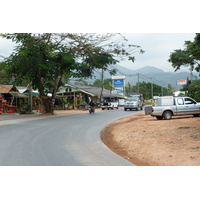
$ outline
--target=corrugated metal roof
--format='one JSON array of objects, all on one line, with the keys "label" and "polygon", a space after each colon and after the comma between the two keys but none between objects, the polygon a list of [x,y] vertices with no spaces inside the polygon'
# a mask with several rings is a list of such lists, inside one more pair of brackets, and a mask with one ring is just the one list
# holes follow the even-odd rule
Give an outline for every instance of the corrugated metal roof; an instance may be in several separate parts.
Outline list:
[{"label": "corrugated metal roof", "polygon": [[81,91],[79,92],[83,92],[92,96],[99,96],[101,92],[101,88],[97,87],[90,86],[86,85],[79,85],[69,84],[65,84],[65,86],[68,86],[76,89],[76,92]]},{"label": "corrugated metal roof", "polygon": [[[29,92],[29,88],[22,86],[16,86],[16,87],[20,93],[28,93]],[[38,93],[39,94],[38,90],[36,90],[32,89],[33,94],[34,93]]]},{"label": "corrugated metal roof", "polygon": [[[77,89],[77,91],[79,91],[83,92],[92,96],[100,96],[102,89],[103,88],[97,87],[86,85],[79,85],[69,84],[65,84],[65,86],[67,86],[72,87]],[[103,97],[116,97],[123,98],[123,96],[119,94],[112,94],[110,90],[104,89],[103,93],[104,91]]]}]

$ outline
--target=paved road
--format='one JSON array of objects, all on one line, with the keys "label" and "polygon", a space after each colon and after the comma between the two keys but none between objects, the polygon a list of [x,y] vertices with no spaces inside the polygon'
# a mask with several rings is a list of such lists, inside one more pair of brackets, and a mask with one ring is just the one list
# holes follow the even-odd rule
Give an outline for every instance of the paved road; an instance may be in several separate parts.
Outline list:
[{"label": "paved road", "polygon": [[18,119],[6,120],[2,125],[2,121],[0,117],[0,165],[3,166],[127,166],[132,165],[131,163],[112,152],[102,142],[100,138],[100,133],[104,126],[105,126],[112,121],[118,118],[136,113],[139,111],[128,111],[126,112],[121,109],[117,110],[107,110],[93,114],[86,113],[80,114],[60,116],[50,117],[28,117],[24,120],[19,121]]}]

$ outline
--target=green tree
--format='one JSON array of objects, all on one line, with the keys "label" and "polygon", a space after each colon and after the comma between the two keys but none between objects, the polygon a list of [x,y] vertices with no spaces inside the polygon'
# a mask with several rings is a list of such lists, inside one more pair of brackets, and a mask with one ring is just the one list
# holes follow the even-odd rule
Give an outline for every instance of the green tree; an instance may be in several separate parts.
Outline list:
[{"label": "green tree", "polygon": [[173,95],[174,88],[173,88],[171,84],[168,84],[167,90],[166,91],[166,95]]},{"label": "green tree", "polygon": [[170,54],[170,57],[168,61],[172,63],[172,65],[175,69],[175,71],[179,70],[182,66],[189,67],[190,67],[191,71],[195,70],[198,72],[200,72],[200,33],[196,33],[196,35],[193,42],[189,41],[185,41],[185,49],[183,50],[180,49],[176,50]]},{"label": "green tree", "polygon": [[192,97],[193,98],[197,101],[200,102],[200,80],[196,80],[192,81],[192,82],[188,88],[188,96]]},{"label": "green tree", "polygon": [[[108,90],[112,90],[113,89],[112,86],[112,79],[104,79],[104,88]],[[93,84],[93,86],[97,87],[101,87],[101,83],[102,85],[101,80],[97,79],[96,79]]]},{"label": "green tree", "polygon": [[112,81],[112,79],[105,79],[104,82],[104,88],[111,91],[113,90]]},{"label": "green tree", "polygon": [[[14,51],[8,59],[1,65],[15,84],[20,84],[24,82],[32,82],[33,88],[38,89],[47,113],[51,112],[51,102],[55,99],[56,93],[61,85],[70,78],[73,77],[79,78],[92,76],[94,69],[99,69],[108,70],[108,65],[117,63],[119,59],[125,57],[134,62],[135,58],[133,55],[136,49],[140,49],[141,54],[143,52],[138,45],[125,45],[126,39],[122,36],[117,34],[58,34],[46,33],[42,34],[22,33],[18,33],[16,34],[2,34],[1,36],[14,41],[17,45]],[[120,36],[120,40],[115,41],[110,39]],[[52,93],[51,99],[47,98],[47,93]],[[110,73],[114,73],[114,71],[110,71]]]},{"label": "green tree", "polygon": [[93,84],[93,86],[97,87],[101,87],[101,80],[100,79],[96,79]]},{"label": "green tree", "polygon": [[[146,99],[147,100],[152,98],[152,92],[153,94],[153,96],[161,96],[162,94],[162,90],[161,86],[157,85],[158,84],[153,84],[153,92],[152,90],[152,83],[148,82],[143,82],[145,81],[141,82],[140,82],[139,86],[140,90],[140,93],[143,94],[144,99]],[[126,92],[127,97],[128,95],[129,97],[128,92],[133,92],[137,93],[138,91],[138,82],[137,84],[130,87],[128,86],[126,86],[126,89],[125,89],[127,93]],[[173,93],[173,89],[171,85],[169,83],[168,88],[164,87],[163,88],[163,95],[172,95]]]},{"label": "green tree", "polygon": [[10,79],[8,75],[4,69],[3,64],[5,63],[1,62],[3,63],[0,63],[0,84],[4,85],[8,85],[12,83],[11,82]]}]

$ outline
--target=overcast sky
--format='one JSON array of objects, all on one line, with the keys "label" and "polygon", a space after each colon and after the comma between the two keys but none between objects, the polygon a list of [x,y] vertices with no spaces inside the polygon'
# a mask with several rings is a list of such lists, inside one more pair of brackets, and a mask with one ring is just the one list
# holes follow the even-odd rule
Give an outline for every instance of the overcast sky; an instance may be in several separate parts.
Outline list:
[{"label": "overcast sky", "polygon": [[[174,71],[174,69],[171,64],[168,61],[171,52],[172,52],[176,49],[184,49],[184,43],[188,40],[193,41],[195,34],[191,33],[140,33],[132,33],[127,34],[124,34],[129,41],[130,42],[137,45],[141,46],[141,48],[146,52],[143,54],[135,54],[136,60],[133,64],[129,61],[119,63],[127,68],[138,69],[142,67],[148,66],[152,66],[156,67],[165,71]],[[185,71],[188,68],[184,68]]]},{"label": "overcast sky", "polygon": [[[146,52],[143,54],[135,54],[136,60],[133,64],[131,61],[118,63],[126,68],[138,69],[147,66],[154,66],[165,71],[175,71],[168,61],[171,52],[172,52],[176,49],[183,49],[184,42],[188,40],[193,41],[196,32],[198,32],[198,11],[199,7],[195,4],[197,0],[188,2],[184,1],[181,2],[172,0],[164,1],[154,0],[150,1],[146,0],[137,1],[125,0],[122,4],[113,0],[107,1],[103,1],[92,9],[87,4],[93,6],[92,0],[80,1],[82,0],[77,0],[67,4],[71,8],[76,8],[76,12],[72,9],[68,9],[64,6],[59,7],[56,14],[55,4],[51,4],[46,10],[46,3],[40,5],[40,9],[36,4],[32,6],[42,11],[36,15],[34,9],[26,11],[33,13],[28,15],[29,19],[25,24],[23,20],[24,16],[24,7],[20,8],[21,12],[13,7],[10,12],[16,14],[11,19],[7,18],[2,21],[1,28],[3,32],[69,32],[77,33],[79,32],[98,33],[121,33],[126,36],[130,43],[141,46],[141,48]],[[0,37],[0,55],[9,56],[12,50],[11,42]],[[7,7],[11,3],[4,1],[4,7]],[[43,15],[43,11],[46,12],[44,17]],[[3,9],[2,12],[8,12]]]},{"label": "overcast sky", "polygon": [[[137,69],[147,66],[152,66],[156,67],[165,71],[174,71],[174,69],[171,64],[168,61],[170,53],[174,51],[176,49],[184,49],[184,42],[188,40],[193,41],[195,34],[193,33],[121,33],[128,39],[128,43],[129,43],[141,46],[141,48],[146,52],[143,54],[135,53],[136,60],[133,64],[131,61],[123,61],[118,64],[121,65],[127,68],[130,68],[134,70]],[[2,38],[0,38],[0,55],[7,57],[12,52],[13,46],[11,40],[7,40]],[[183,68],[183,70],[190,70],[187,68]],[[0,58],[1,61],[3,59],[1,58]]]}]

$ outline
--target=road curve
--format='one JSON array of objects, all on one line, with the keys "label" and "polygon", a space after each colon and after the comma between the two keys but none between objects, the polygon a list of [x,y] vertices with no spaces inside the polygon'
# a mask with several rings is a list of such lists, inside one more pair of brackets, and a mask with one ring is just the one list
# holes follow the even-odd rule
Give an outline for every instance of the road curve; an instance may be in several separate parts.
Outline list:
[{"label": "road curve", "polygon": [[122,158],[111,151],[102,142],[100,138],[100,133],[103,128],[104,127],[111,122],[116,119],[139,112],[135,111],[126,112],[121,109],[117,110],[107,110],[93,114],[86,113],[70,115],[48,117],[42,118],[38,117],[33,120],[30,119],[19,122],[15,121],[4,123],[5,125],[0,124],[0,166],[133,166],[133,164]]}]

